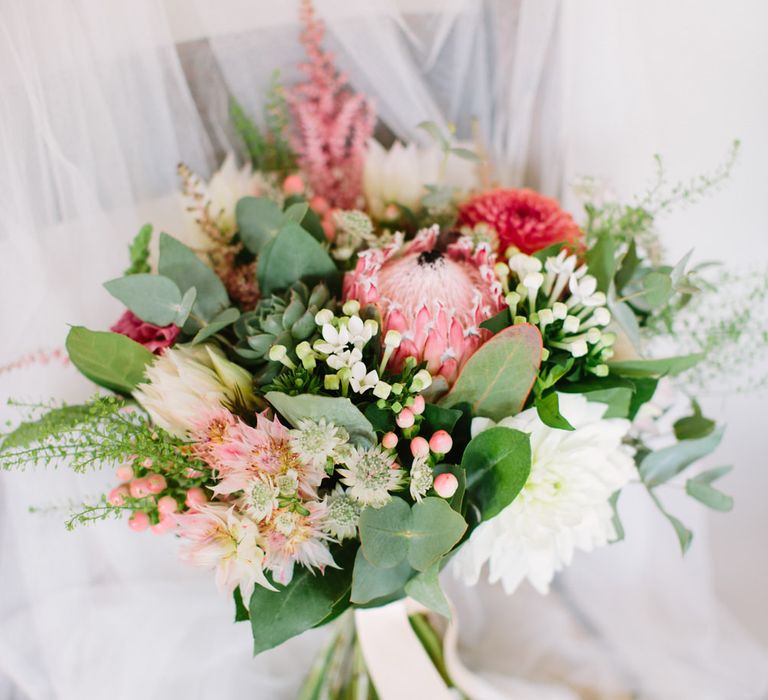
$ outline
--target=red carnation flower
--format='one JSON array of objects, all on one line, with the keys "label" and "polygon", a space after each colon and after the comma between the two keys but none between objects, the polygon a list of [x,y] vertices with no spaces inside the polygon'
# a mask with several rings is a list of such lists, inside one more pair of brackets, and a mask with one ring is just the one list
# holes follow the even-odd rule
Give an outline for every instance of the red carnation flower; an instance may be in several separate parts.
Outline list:
[{"label": "red carnation flower", "polygon": [[515,246],[522,252],[529,255],[556,243],[580,243],[583,234],[571,215],[561,209],[558,202],[528,189],[496,189],[471,198],[460,207],[458,221],[459,225],[471,225],[485,223],[495,229],[499,237],[501,251],[510,246]]},{"label": "red carnation flower", "polygon": [[164,349],[173,345],[180,331],[178,327],[172,324],[164,327],[160,327],[143,321],[130,310],[126,310],[117,322],[110,330],[126,336],[142,345],[152,352],[157,354]]}]

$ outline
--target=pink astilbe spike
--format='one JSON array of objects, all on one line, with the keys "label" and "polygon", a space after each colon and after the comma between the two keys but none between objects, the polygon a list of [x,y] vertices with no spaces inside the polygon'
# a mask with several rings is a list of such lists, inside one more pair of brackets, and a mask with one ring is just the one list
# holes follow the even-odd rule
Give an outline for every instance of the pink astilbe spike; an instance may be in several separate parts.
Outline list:
[{"label": "pink astilbe spike", "polygon": [[300,37],[309,61],[298,66],[308,79],[294,86],[287,97],[296,126],[292,140],[292,146],[298,155],[299,164],[314,193],[326,199],[332,207],[350,209],[360,206],[365,145],[372,133],[375,123],[375,113],[371,100],[365,96],[354,92],[348,84],[347,76],[336,69],[333,53],[324,50],[321,45],[325,32],[324,23],[316,17],[311,0],[302,0],[300,13],[304,28]]}]

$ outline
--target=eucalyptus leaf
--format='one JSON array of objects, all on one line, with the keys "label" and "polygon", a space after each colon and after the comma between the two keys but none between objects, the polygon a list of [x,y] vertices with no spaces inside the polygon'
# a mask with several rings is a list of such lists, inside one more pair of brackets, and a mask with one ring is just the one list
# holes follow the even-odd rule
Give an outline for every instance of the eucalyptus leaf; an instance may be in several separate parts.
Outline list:
[{"label": "eucalyptus leaf", "polygon": [[236,307],[232,307],[223,311],[214,318],[197,333],[191,342],[192,345],[202,342],[238,320],[240,316],[240,312]]},{"label": "eucalyptus leaf", "polygon": [[155,275],[143,273],[138,273],[106,282],[103,286],[111,295],[119,300],[138,317],[143,321],[159,326],[166,326],[174,322],[181,307],[182,295],[177,285],[170,279],[161,275]]},{"label": "eucalyptus leaf", "polygon": [[284,221],[284,216],[279,206],[270,199],[258,197],[244,197],[237,202],[235,213],[240,237],[246,248],[257,256],[269,241],[275,238]]},{"label": "eucalyptus leaf", "polygon": [[191,287],[184,293],[173,323],[180,328],[184,326],[190,314],[197,297],[197,291],[195,287]]},{"label": "eucalyptus leaf", "polygon": [[417,503],[411,508],[401,499],[396,497],[380,509],[366,508],[362,513],[359,524],[360,537],[363,554],[370,563],[379,568],[393,568],[405,560],[417,571],[425,571],[451,549],[462,538],[467,526],[463,518],[442,498],[428,497]]},{"label": "eucalyptus leaf", "polygon": [[678,539],[682,554],[684,555],[690,547],[693,538],[693,534],[679,519],[672,515],[667,511],[653,492],[649,491],[652,499],[659,510],[670,523],[673,527]]},{"label": "eucalyptus leaf", "polygon": [[695,479],[689,479],[686,483],[686,491],[688,495],[714,510],[725,512],[730,511],[733,507],[734,502],[732,497],[720,491],[709,484]]},{"label": "eucalyptus leaf", "polygon": [[685,440],[702,438],[712,433],[716,427],[716,422],[703,416],[699,404],[693,400],[693,414],[679,419],[674,423],[673,427],[675,435],[678,440]]},{"label": "eucalyptus leaf", "polygon": [[555,391],[545,396],[536,399],[535,404],[538,416],[544,424],[552,428],[570,431],[575,429],[564,416],[560,413],[558,396]]},{"label": "eucalyptus leaf", "polygon": [[685,274],[685,269],[693,253],[693,249],[691,249],[673,268],[670,274],[671,281],[675,287],[682,281]]},{"label": "eucalyptus leaf", "polygon": [[122,335],[111,332],[92,331],[79,325],[70,329],[66,342],[66,349],[71,361],[83,375],[100,386],[125,394],[131,393],[137,384],[145,380],[144,374],[146,366],[153,362],[155,356],[142,345]]},{"label": "eucalyptus leaf", "polygon": [[417,125],[417,127],[427,132],[440,146],[444,150],[448,149],[450,145],[449,141],[439,128],[437,124],[431,121],[423,121]]},{"label": "eucalyptus leaf", "polygon": [[246,621],[250,619],[248,608],[243,601],[242,594],[238,585],[233,592],[233,600],[235,607],[235,622],[239,622]]},{"label": "eucalyptus leaf", "polygon": [[482,160],[478,154],[468,149],[459,147],[450,147],[450,153],[456,156],[465,160],[473,162],[478,163]]},{"label": "eucalyptus leaf", "polygon": [[614,492],[609,500],[612,510],[612,525],[616,536],[609,542],[612,544],[621,541],[625,538],[625,531],[618,512],[618,502],[621,492],[621,491]]},{"label": "eucalyptus leaf", "polygon": [[623,301],[618,301],[615,294],[614,285],[611,285],[608,295],[607,304],[612,316],[613,320],[624,334],[631,345],[638,352],[641,346],[640,329],[637,317],[628,304]]},{"label": "eucalyptus leaf", "polygon": [[294,222],[300,225],[305,216],[309,210],[309,204],[305,201],[300,201],[289,205],[283,212],[281,225],[288,222]]},{"label": "eucalyptus leaf", "polygon": [[262,294],[266,295],[289,287],[298,280],[312,280],[326,279],[338,272],[335,264],[321,244],[297,224],[291,221],[282,226],[276,237],[261,251],[257,265],[257,277]]},{"label": "eucalyptus leaf", "polygon": [[389,595],[401,589],[405,585],[412,573],[409,563],[404,559],[398,565],[388,568],[379,568],[370,563],[360,548],[356,555],[353,573],[351,595],[351,603],[364,604],[376,599]]},{"label": "eucalyptus leaf", "polygon": [[445,408],[432,403],[426,403],[424,408],[423,417],[428,426],[435,432],[439,430],[444,430],[449,433],[452,432],[457,422],[462,417],[462,411],[451,408]]},{"label": "eucalyptus leaf", "polygon": [[615,287],[620,291],[629,283],[641,262],[637,252],[636,242],[633,238],[630,242],[626,252],[622,259],[621,264],[615,276]]},{"label": "eucalyptus leaf", "polygon": [[644,482],[650,487],[654,487],[667,481],[683,471],[693,463],[712,452],[719,444],[722,438],[724,429],[720,428],[704,438],[686,440],[648,454],[639,465],[639,472]]},{"label": "eucalyptus leaf", "polygon": [[462,464],[467,476],[467,489],[473,500],[479,507],[482,521],[490,519],[499,513],[515,499],[526,483],[531,470],[531,456],[530,435],[511,428],[496,426],[477,434],[469,443],[462,457]]},{"label": "eucalyptus leaf", "polygon": [[370,422],[365,416],[348,398],[338,397],[331,397],[308,394],[292,396],[279,392],[271,391],[264,396],[269,403],[295,427],[300,420],[308,418],[317,421],[322,418],[346,430],[350,437],[351,442],[362,447],[370,447],[376,444],[376,435]]},{"label": "eucalyptus leaf", "polygon": [[695,366],[706,356],[702,352],[688,355],[653,359],[641,359],[609,362],[609,368],[613,373],[628,377],[656,377],[664,375],[674,376]]},{"label": "eucalyptus leaf", "polygon": [[606,233],[598,236],[598,240],[589,250],[586,255],[587,263],[590,272],[597,280],[599,290],[607,292],[612,282],[616,269],[617,262],[616,251],[616,241],[612,235]]},{"label": "eucalyptus leaf", "polygon": [[643,277],[643,286],[645,299],[651,308],[657,309],[666,305],[672,296],[673,292],[673,285],[671,277],[669,273],[655,271],[651,271]]},{"label": "eucalyptus leaf", "polygon": [[523,407],[536,378],[542,355],[542,339],[538,329],[529,324],[521,324],[506,329],[497,334],[472,355],[463,368],[450,392],[440,400],[439,405],[449,408],[465,401],[469,404],[474,415],[483,416],[497,420],[517,414]]},{"label": "eucalyptus leaf", "polygon": [[449,619],[451,618],[450,606],[440,584],[439,579],[440,563],[436,562],[426,571],[417,575],[405,585],[405,591],[410,597],[428,608]]}]

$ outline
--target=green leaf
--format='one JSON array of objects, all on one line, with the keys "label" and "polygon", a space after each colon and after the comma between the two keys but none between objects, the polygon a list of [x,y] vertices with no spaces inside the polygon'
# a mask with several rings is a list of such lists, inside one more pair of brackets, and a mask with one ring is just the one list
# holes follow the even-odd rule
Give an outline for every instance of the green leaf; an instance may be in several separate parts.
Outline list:
[{"label": "green leaf", "polygon": [[509,308],[504,308],[495,315],[487,319],[480,324],[480,327],[488,330],[495,334],[510,326],[512,322],[510,315]]},{"label": "green leaf", "polygon": [[110,294],[119,300],[138,317],[145,322],[159,326],[166,326],[172,323],[181,309],[182,295],[177,285],[170,279],[164,276],[141,273],[137,273],[121,278],[110,280],[103,285]]},{"label": "green leaf", "polygon": [[183,296],[173,323],[180,328],[184,326],[190,314],[197,297],[197,291],[195,287],[190,287],[184,294]]},{"label": "green leaf", "polygon": [[704,358],[703,352],[689,355],[654,359],[643,359],[609,362],[610,372],[628,377],[655,377],[665,375],[675,376],[693,367]]},{"label": "green leaf", "polygon": [[550,427],[570,431],[575,429],[564,416],[560,413],[559,406],[559,401],[557,393],[553,392],[544,397],[536,399],[535,406],[539,417],[544,424]]},{"label": "green leaf", "polygon": [[443,463],[435,466],[433,470],[434,478],[440,474],[445,473],[451,473],[457,478],[458,484],[457,490],[454,494],[448,501],[452,508],[458,512],[463,513],[464,496],[466,492],[467,484],[466,472],[464,468],[458,465]]},{"label": "green leaf", "polygon": [[309,418],[316,421],[323,418],[332,423],[347,430],[351,442],[362,447],[370,447],[377,443],[376,437],[372,425],[365,416],[348,398],[338,397],[330,397],[307,394],[292,396],[279,392],[271,391],[264,396],[269,403],[295,427],[301,419]]},{"label": "green leaf", "polygon": [[365,604],[375,599],[387,596],[403,588],[412,573],[412,569],[405,559],[395,566],[387,568],[379,568],[370,563],[360,548],[356,555],[352,579],[351,602],[358,604]]},{"label": "green leaf", "polygon": [[250,619],[248,608],[245,606],[239,586],[233,590],[233,598],[235,606],[235,622],[239,622],[246,621]]},{"label": "green leaf", "polygon": [[266,198],[252,197],[244,197],[237,202],[235,212],[239,234],[246,248],[257,256],[265,246],[275,238],[284,222],[284,216],[279,206],[274,202]]},{"label": "green leaf", "polygon": [[725,429],[721,428],[706,437],[698,439],[690,439],[648,454],[639,465],[639,472],[644,482],[651,488],[665,482],[680,473],[693,463],[712,452],[719,445]]},{"label": "green leaf", "polygon": [[677,536],[681,549],[683,556],[690,547],[693,538],[693,534],[679,519],[672,515],[666,510],[653,492],[649,491],[652,499],[659,510],[670,523],[673,527]]},{"label": "green leaf", "polygon": [[197,333],[191,342],[192,346],[207,339],[238,320],[240,316],[240,312],[236,307],[232,307],[223,311],[214,318]]},{"label": "green leaf", "polygon": [[681,418],[675,422],[673,427],[675,435],[678,440],[685,440],[702,438],[712,433],[716,427],[716,422],[703,416],[699,404],[693,401],[693,415]]},{"label": "green leaf", "polygon": [[150,254],[149,249],[152,231],[152,226],[149,224],[145,224],[136,235],[129,246],[129,254],[130,264],[123,274],[128,275],[142,273],[149,273],[151,270],[148,260]]},{"label": "green leaf", "polygon": [[669,273],[654,271],[650,271],[643,279],[644,297],[648,304],[653,308],[659,308],[665,306],[669,301],[673,293],[673,287],[672,280]]},{"label": "green leaf", "polygon": [[369,562],[379,568],[393,568],[405,560],[417,571],[424,571],[436,562],[460,540],[467,526],[463,518],[442,498],[428,497],[410,508],[406,502],[399,498],[394,498],[381,509],[366,508],[361,515],[359,526],[361,545],[364,555]]},{"label": "green leaf", "polygon": [[526,483],[531,470],[531,451],[529,435],[517,430],[500,426],[496,426],[482,432],[475,436],[468,445],[462,457],[462,465],[467,475],[467,489],[480,510],[483,521],[490,519],[499,513],[515,499]]},{"label": "green leaf", "polygon": [[457,422],[462,417],[462,411],[455,409],[442,407],[432,403],[426,403],[423,414],[424,419],[433,432],[440,430],[444,430],[449,433],[452,432]]},{"label": "green leaf", "polygon": [[168,234],[160,233],[159,273],[174,281],[183,294],[193,287],[197,289],[197,296],[192,308],[192,312],[207,322],[229,306],[229,300],[225,287],[213,270],[200,260],[192,250]]},{"label": "green leaf", "polygon": [[615,287],[620,291],[630,282],[641,261],[637,254],[636,242],[633,238],[628,247],[627,251],[622,260],[621,265],[615,276]]},{"label": "green leaf", "polygon": [[621,491],[614,492],[609,500],[613,512],[612,519],[612,524],[616,535],[614,539],[609,542],[612,544],[621,541],[625,538],[625,531],[618,512],[618,502],[621,492]]},{"label": "green leaf", "polygon": [[125,394],[131,393],[136,386],[145,379],[144,375],[145,367],[154,360],[154,355],[146,348],[125,336],[116,333],[92,331],[79,325],[71,328],[66,341],[66,348],[71,361],[83,375],[100,386]]},{"label": "green leaf", "polygon": [[694,479],[689,479],[686,483],[686,492],[692,497],[712,509],[724,512],[730,511],[733,507],[734,499],[708,484]]},{"label": "green leaf", "polygon": [[616,240],[609,234],[600,234],[596,242],[586,254],[587,265],[590,273],[597,279],[598,285],[598,289],[604,292],[608,291],[615,273],[617,264],[616,249]]},{"label": "green leaf", "polygon": [[443,150],[449,149],[450,145],[448,140],[441,131],[437,124],[431,121],[423,121],[417,125],[417,127],[427,132]]},{"label": "green leaf", "polygon": [[38,420],[23,422],[10,432],[0,436],[0,452],[10,448],[24,448],[47,439],[56,437],[71,430],[87,420],[92,414],[90,405],[66,405],[47,410]]},{"label": "green leaf", "polygon": [[345,547],[333,555],[340,568],[327,567],[322,575],[318,575],[306,568],[297,566],[290,584],[276,592],[257,585],[250,600],[249,609],[254,641],[254,654],[270,649],[318,624],[329,616],[337,605],[349,594],[351,586],[351,549]]},{"label": "green leaf", "polygon": [[482,160],[478,154],[468,149],[459,147],[450,147],[450,153],[460,158],[473,162],[478,163]]},{"label": "green leaf", "polygon": [[438,402],[441,406],[450,407],[466,401],[470,406],[474,415],[484,416],[497,420],[517,414],[523,407],[536,378],[542,355],[542,339],[538,329],[529,324],[521,324],[505,329],[486,342],[466,363],[450,392]]},{"label": "green leaf", "polygon": [[693,252],[692,248],[673,268],[670,274],[671,281],[674,287],[677,288],[679,283],[682,281],[685,274],[685,269]]},{"label": "green leaf", "polygon": [[437,562],[426,571],[419,574],[408,582],[405,586],[405,592],[412,598],[428,608],[449,619],[451,618],[451,613],[449,605],[440,585],[439,578],[440,564]]},{"label": "green leaf", "polygon": [[257,276],[262,294],[266,295],[289,287],[295,282],[302,279],[312,281],[326,278],[335,274],[337,269],[335,264],[321,244],[297,224],[290,222],[282,227],[273,241],[262,249],[257,266]]},{"label": "green leaf", "polygon": [[634,387],[634,392],[627,417],[631,420],[634,420],[640,408],[646,403],[651,400],[656,390],[658,383],[658,378],[648,378],[636,377],[631,380]]},{"label": "green leaf", "polygon": [[284,223],[293,222],[300,225],[305,216],[309,210],[309,204],[305,201],[298,201],[287,206],[282,215],[281,227]]},{"label": "green leaf", "polygon": [[625,418],[629,415],[631,401],[633,396],[633,388],[618,386],[587,392],[585,395],[589,401],[605,403],[609,406],[602,418]]},{"label": "green leaf", "polygon": [[624,333],[632,346],[637,351],[641,347],[640,330],[639,323],[635,314],[627,303],[616,299],[613,286],[612,284],[608,296],[607,305],[612,315],[613,319]]}]

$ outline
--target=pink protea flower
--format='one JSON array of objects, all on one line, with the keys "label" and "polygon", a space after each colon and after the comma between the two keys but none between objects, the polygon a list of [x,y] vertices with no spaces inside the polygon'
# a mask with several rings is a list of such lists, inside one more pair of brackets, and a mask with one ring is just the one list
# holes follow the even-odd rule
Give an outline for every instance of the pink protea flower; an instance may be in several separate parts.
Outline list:
[{"label": "pink protea flower", "polygon": [[459,207],[458,224],[471,226],[481,223],[486,223],[498,233],[501,252],[510,246],[515,246],[522,252],[529,255],[556,243],[580,244],[583,234],[571,215],[561,209],[558,202],[529,189],[503,189],[499,188],[481,194],[471,198]]},{"label": "pink protea flower", "polygon": [[117,322],[109,330],[126,336],[142,345],[152,352],[157,354],[174,343],[180,331],[178,327],[172,324],[167,326],[161,327],[143,321],[127,309]]},{"label": "pink protea flower", "polygon": [[295,492],[304,498],[316,498],[317,489],[325,475],[325,470],[301,461],[291,446],[289,430],[275,417],[272,421],[262,414],[257,414],[257,424],[255,428],[239,420],[235,426],[229,428],[221,442],[209,444],[210,464],[216,469],[219,480],[214,489],[216,494],[230,494],[240,491],[247,491],[254,481],[265,475],[272,477],[274,481],[282,483],[281,491],[288,489],[291,482],[295,482]]},{"label": "pink protea flower", "polygon": [[302,515],[296,511],[282,510],[275,513],[264,530],[266,555],[264,565],[272,574],[274,581],[286,585],[292,580],[294,565],[297,563],[308,568],[317,568],[322,572],[326,566],[337,567],[328,547],[330,536],[321,529],[327,513],[327,505],[323,502],[310,502],[303,505],[309,511],[309,515]]},{"label": "pink protea flower", "polygon": [[404,246],[401,234],[388,247],[365,250],[360,254],[356,268],[344,277],[344,299],[357,299],[362,305],[373,304],[379,308],[385,333],[391,330],[398,331],[403,339],[390,360],[392,369],[398,370],[407,356],[426,361],[430,375],[442,375],[450,386],[465,362],[491,334],[478,326],[481,322],[497,313],[503,306],[502,290],[493,273],[495,256],[486,242],[475,246],[469,237],[461,236],[454,243],[442,244],[438,226],[434,226],[419,232],[413,241]]}]

